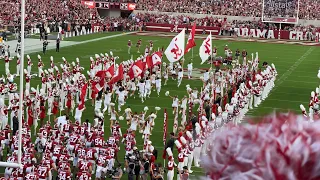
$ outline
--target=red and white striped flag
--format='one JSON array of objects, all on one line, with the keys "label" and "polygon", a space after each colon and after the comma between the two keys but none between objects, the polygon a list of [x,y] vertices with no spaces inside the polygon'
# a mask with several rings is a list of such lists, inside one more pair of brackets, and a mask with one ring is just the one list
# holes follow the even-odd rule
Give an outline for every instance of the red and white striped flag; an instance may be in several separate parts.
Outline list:
[{"label": "red and white striped flag", "polygon": [[168,110],[164,109],[164,119],[163,134],[163,144],[164,144],[163,157],[162,155],[163,159],[166,159],[166,151],[165,147],[167,139],[167,122],[168,120],[167,111]]}]

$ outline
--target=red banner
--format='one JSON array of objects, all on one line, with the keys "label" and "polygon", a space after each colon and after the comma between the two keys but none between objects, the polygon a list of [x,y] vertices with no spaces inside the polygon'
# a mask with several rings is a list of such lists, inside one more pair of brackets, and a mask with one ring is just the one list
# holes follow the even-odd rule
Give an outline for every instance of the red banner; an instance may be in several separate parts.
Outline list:
[{"label": "red banner", "polygon": [[[146,30],[149,31],[153,31],[170,32],[180,32],[183,28],[187,28],[190,30],[192,29],[192,25],[189,26],[185,25],[181,25],[165,24],[151,23],[147,23],[146,26]],[[212,35],[219,35],[220,29],[219,27],[214,27],[200,26],[196,26],[195,34],[202,34],[204,30],[205,31],[211,31]]]},{"label": "red banner", "polygon": [[[281,30],[279,34],[279,30],[258,29],[236,28],[235,29],[234,28],[235,32],[239,37],[248,37],[250,36],[255,38],[274,39],[279,39],[279,35],[280,35],[280,39],[291,40],[297,40],[301,41],[306,40],[310,40],[310,36],[315,38],[313,39],[320,38],[320,33],[318,32],[309,32],[295,31]],[[171,32],[180,32],[183,28],[187,28],[187,25],[180,25],[166,24],[150,23],[146,23],[146,30],[149,31]],[[207,35],[211,30],[212,35],[218,36],[220,33],[221,28],[217,27],[197,26],[196,29],[196,34],[202,34],[205,30]],[[193,26],[188,26],[188,29],[191,30]]]},{"label": "red banner", "polygon": [[89,9],[95,8],[95,2],[93,1],[81,1],[81,4],[87,6],[85,7],[91,8]]}]

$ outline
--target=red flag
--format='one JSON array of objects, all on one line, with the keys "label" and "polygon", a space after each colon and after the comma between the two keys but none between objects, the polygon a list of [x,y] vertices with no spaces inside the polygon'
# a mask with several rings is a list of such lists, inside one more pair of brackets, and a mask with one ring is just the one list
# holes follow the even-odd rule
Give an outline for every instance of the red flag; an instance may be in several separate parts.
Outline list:
[{"label": "red flag", "polygon": [[162,52],[160,51],[155,52],[153,53],[151,59],[152,57],[152,64],[153,66],[158,65],[162,63]]},{"label": "red flag", "polygon": [[113,78],[108,82],[109,85],[113,84],[123,79],[123,72],[124,74],[123,66],[121,63],[120,65],[115,73]]},{"label": "red flag", "polygon": [[190,49],[196,46],[195,40],[194,39],[195,35],[196,23],[194,23],[194,24],[188,38],[188,40],[185,51],[185,54],[190,51]]},{"label": "red flag", "polygon": [[151,68],[153,67],[152,56],[148,55],[147,54],[146,61],[146,69]]},{"label": "red flag", "polygon": [[92,83],[92,90],[96,93],[97,93],[102,90],[105,84],[106,71],[98,71],[95,76],[97,78],[99,78],[99,80]]},{"label": "red flag", "polygon": [[141,75],[144,69],[143,64],[141,60],[137,61],[133,64],[129,70],[128,74],[130,78],[131,79],[135,78]]},{"label": "red flag", "polygon": [[114,76],[114,72],[115,68],[114,70],[114,65],[110,66],[106,71],[106,76],[110,78]]},{"label": "red flag", "polygon": [[166,159],[166,151],[165,147],[167,138],[167,122],[168,120],[167,111],[168,110],[164,109],[164,119],[163,134],[164,132],[163,137],[164,148],[163,155],[163,159]]},{"label": "red flag", "polygon": [[78,107],[79,110],[83,109],[85,106],[85,100],[86,92],[88,87],[88,83],[86,83],[82,88],[80,94],[80,101],[81,101]]}]

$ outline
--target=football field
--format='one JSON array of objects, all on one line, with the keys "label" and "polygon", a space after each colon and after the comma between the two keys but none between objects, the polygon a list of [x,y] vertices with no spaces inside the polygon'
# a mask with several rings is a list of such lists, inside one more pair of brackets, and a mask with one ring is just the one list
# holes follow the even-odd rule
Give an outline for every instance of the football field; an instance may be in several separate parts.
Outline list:
[{"label": "football field", "polygon": [[[248,58],[251,59],[251,53],[259,52],[260,63],[267,61],[269,64],[274,63],[278,73],[274,88],[268,97],[259,107],[249,111],[247,115],[258,117],[275,111],[282,112],[293,111],[300,113],[299,105],[303,104],[308,107],[310,92],[319,86],[319,80],[317,74],[320,64],[320,47],[314,46],[293,45],[282,43],[276,43],[223,40],[213,39],[213,44],[217,47],[219,55],[224,56],[224,46],[228,45],[230,49],[234,52],[238,49],[248,51]],[[118,64],[123,60],[129,60],[132,54],[135,60],[139,55],[135,46],[138,39],[142,38],[142,44],[140,52],[144,52],[145,45],[149,45],[149,40],[153,41],[155,50],[168,47],[172,37],[162,36],[164,33],[140,34],[127,34],[111,32],[107,33],[69,38],[64,41],[76,42],[61,48],[59,54],[53,50],[49,50],[45,56],[42,52],[30,54],[33,64],[32,72],[37,73],[37,55],[40,54],[45,65],[44,69],[48,68],[50,64],[50,56],[54,56],[54,63],[59,67],[59,63],[62,63],[62,57],[65,57],[67,61],[72,62],[79,58],[81,66],[85,68],[84,75],[89,68],[90,64],[89,58],[96,54],[113,52],[114,56],[120,56]],[[185,55],[186,62],[183,68],[187,68],[187,64],[192,60],[194,68],[194,78],[190,80],[184,79],[180,87],[177,87],[177,82],[169,78],[168,84],[162,87],[160,97],[156,96],[156,92],[152,92],[150,97],[143,104],[138,98],[134,99],[130,96],[120,114],[124,113],[124,109],[129,105],[133,112],[142,112],[145,106],[149,107],[148,115],[157,106],[162,108],[157,115],[155,122],[155,128],[151,136],[152,143],[158,151],[158,162],[163,163],[162,157],[163,143],[163,111],[166,107],[168,111],[168,134],[173,130],[173,118],[171,106],[172,102],[171,98],[164,95],[166,91],[170,91],[170,95],[178,95],[180,100],[186,94],[186,85],[190,84],[191,88],[197,87],[199,91],[202,83],[199,79],[204,69],[209,69],[211,65],[207,64],[200,65],[200,60],[198,51],[202,41],[201,37],[197,35],[196,46],[193,51],[193,60],[191,51]],[[95,108],[91,106],[91,101],[87,101],[85,110],[82,117],[82,122],[86,119],[92,121]],[[203,174],[200,168],[193,168],[192,179]],[[31,80],[31,87],[35,87],[42,84],[40,78],[35,78]],[[137,139],[138,149],[142,149],[142,134],[137,133],[136,141]],[[110,135],[108,116],[105,116],[106,128],[105,138]],[[124,162],[124,147],[122,144],[120,152],[118,156],[120,162]],[[127,43],[130,38],[133,44],[130,56],[127,51]],[[15,73],[16,60],[10,63],[10,64],[11,73]],[[127,126],[125,121],[121,121],[122,132],[125,133]],[[5,74],[4,62],[2,60],[1,64],[0,75]],[[165,54],[162,61],[168,63]],[[117,37],[111,37],[116,34],[120,34]],[[128,179],[125,175],[122,179]],[[70,119],[74,120],[72,114]],[[179,124],[181,119],[179,115]],[[14,81],[18,82],[18,78]]]}]

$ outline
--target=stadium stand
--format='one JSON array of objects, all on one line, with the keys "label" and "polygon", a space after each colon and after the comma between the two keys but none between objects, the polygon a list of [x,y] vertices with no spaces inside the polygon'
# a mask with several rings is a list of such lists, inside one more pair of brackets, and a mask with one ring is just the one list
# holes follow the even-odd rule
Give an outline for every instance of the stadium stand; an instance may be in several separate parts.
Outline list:
[{"label": "stadium stand", "polygon": [[[240,16],[261,17],[262,7],[262,0],[251,0],[247,1],[243,0],[236,1],[226,0],[200,0],[182,1],[164,0],[160,2],[153,0],[140,0],[137,4],[137,9],[142,10],[150,11],[169,12],[190,13],[203,14],[220,15],[235,16]],[[320,8],[319,1],[307,0],[301,0],[299,6],[299,19],[306,19],[311,20],[320,19]]]}]

